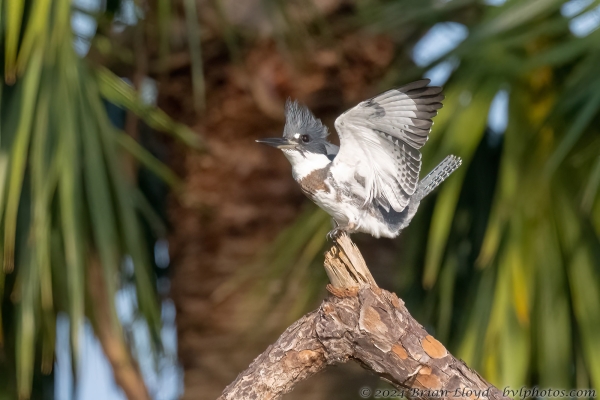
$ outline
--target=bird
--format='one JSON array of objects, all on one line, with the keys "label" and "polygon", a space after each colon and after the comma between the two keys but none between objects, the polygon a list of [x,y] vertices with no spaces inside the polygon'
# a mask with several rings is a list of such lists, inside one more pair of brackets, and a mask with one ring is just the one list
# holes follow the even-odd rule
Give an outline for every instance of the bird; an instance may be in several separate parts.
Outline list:
[{"label": "bird", "polygon": [[433,123],[432,119],[442,107],[442,87],[429,86],[430,80],[422,79],[398,88],[389,90],[365,101],[346,111],[337,118],[334,125],[340,140],[339,147],[327,140],[329,132],[326,126],[305,106],[288,98],[285,107],[286,120],[282,137],[259,139],[257,142],[280,149],[291,164],[293,177],[307,196],[333,218],[334,229],[328,233],[328,238],[334,239],[345,233],[363,232],[376,237],[395,238],[411,222],[422,200],[461,165],[462,159],[453,155],[446,156],[425,178],[419,180],[422,161],[421,148],[427,140]]}]

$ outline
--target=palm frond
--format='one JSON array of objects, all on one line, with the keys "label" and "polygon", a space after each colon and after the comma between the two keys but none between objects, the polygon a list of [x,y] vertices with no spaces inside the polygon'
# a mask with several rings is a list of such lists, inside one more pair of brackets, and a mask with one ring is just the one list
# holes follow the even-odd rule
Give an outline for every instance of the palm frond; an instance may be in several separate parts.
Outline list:
[{"label": "palm frond", "polygon": [[[3,265],[0,274],[0,302],[15,303],[14,321],[0,318],[0,337],[16,338],[15,354],[1,359],[15,361],[16,385],[20,398],[30,398],[33,378],[41,361],[42,373],[49,373],[53,366],[56,317],[58,312],[65,312],[70,318],[72,352],[77,360],[79,331],[86,318],[94,322],[96,312],[86,293],[90,265],[98,260],[102,267],[106,301],[109,305],[113,330],[118,333],[122,330],[114,308],[114,300],[123,259],[130,257],[133,261],[138,305],[155,341],[160,341],[160,312],[153,275],[139,215],[150,215],[141,201],[135,177],[123,156],[123,149],[168,182],[176,185],[178,178],[133,139],[111,125],[103,100],[108,100],[132,110],[153,127],[171,134],[185,143],[199,147],[201,142],[188,128],[171,120],[162,111],[144,104],[136,92],[111,72],[78,56],[73,47],[70,1],[20,0],[0,3],[0,50],[4,60],[1,71],[6,83],[0,87],[0,253]],[[4,346],[4,352],[13,350]]]},{"label": "palm frond", "polygon": [[[563,15],[564,1],[554,0],[508,1],[497,7],[469,1],[435,2],[391,1],[361,5],[357,25],[393,36],[405,46],[436,23],[461,19],[470,33],[455,49],[433,61],[425,69],[453,59],[456,66],[446,85],[444,107],[436,118],[430,142],[424,148],[424,170],[428,170],[446,154],[455,153],[465,160],[464,166],[441,187],[438,193],[425,201],[417,218],[401,236],[407,248],[403,258],[401,297],[417,306],[414,311],[457,351],[458,355],[498,386],[538,385],[571,387],[600,385],[596,345],[591,332],[598,327],[600,279],[596,266],[600,261],[598,181],[600,175],[598,166],[600,102],[599,48],[600,28],[583,37],[571,33],[573,15]],[[487,127],[487,118],[494,96],[501,90],[508,92],[508,125],[505,132],[493,133]],[[406,83],[419,68],[400,72],[390,69],[385,85]],[[597,9],[599,2],[593,0],[574,15]],[[420,276],[425,290],[415,290],[413,275]],[[489,160],[491,153],[500,155],[497,161]],[[421,234],[427,226],[429,234]]]}]

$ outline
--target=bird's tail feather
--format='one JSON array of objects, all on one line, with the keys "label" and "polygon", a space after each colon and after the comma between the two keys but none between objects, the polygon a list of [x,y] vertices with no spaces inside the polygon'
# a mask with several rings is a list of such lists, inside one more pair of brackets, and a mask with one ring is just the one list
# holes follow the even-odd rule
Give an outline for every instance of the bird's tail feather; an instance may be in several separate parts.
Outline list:
[{"label": "bird's tail feather", "polygon": [[424,178],[420,182],[417,191],[420,198],[423,198],[431,192],[453,172],[460,166],[462,162],[461,158],[453,155],[449,155],[440,163]]}]

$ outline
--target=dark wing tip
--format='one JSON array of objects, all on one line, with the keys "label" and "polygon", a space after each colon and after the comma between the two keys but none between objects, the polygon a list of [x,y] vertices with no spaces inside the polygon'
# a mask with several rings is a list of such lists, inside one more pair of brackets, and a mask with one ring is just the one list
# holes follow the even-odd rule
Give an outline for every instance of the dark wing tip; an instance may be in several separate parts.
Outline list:
[{"label": "dark wing tip", "polygon": [[443,88],[439,86],[424,86],[426,87],[421,87],[410,90],[404,93],[410,97],[417,97],[432,96],[440,94],[442,92]]},{"label": "dark wing tip", "polygon": [[431,119],[412,118],[412,125],[418,128],[425,129],[429,129],[432,125],[433,123],[432,119]]},{"label": "dark wing tip", "polygon": [[407,84],[400,87],[395,90],[397,90],[404,93],[412,90],[427,87],[427,85],[432,81],[429,79],[422,79]]},{"label": "dark wing tip", "polygon": [[431,80],[427,78],[424,78],[416,81],[414,81],[414,84],[417,84],[419,86],[426,86],[430,84],[431,82]]}]

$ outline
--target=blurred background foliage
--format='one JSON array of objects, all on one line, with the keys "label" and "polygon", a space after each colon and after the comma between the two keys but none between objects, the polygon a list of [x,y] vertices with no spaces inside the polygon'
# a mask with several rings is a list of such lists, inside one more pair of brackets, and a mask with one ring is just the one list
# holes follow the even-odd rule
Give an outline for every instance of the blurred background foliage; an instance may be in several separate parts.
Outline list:
[{"label": "blurred background foliage", "polygon": [[[163,112],[145,105],[134,90],[110,71],[81,57],[76,51],[71,23],[73,7],[70,1],[20,1],[0,2],[0,47],[2,51],[2,77],[0,112],[0,253],[3,259],[0,274],[0,300],[2,304],[0,339],[1,398],[30,398],[34,374],[51,372],[53,367],[57,315],[62,312],[69,316],[74,371],[79,364],[79,339],[85,317],[92,323],[111,361],[118,362],[125,371],[133,366],[114,304],[120,281],[121,263],[132,264],[139,311],[147,323],[155,345],[160,346],[160,309],[156,293],[156,280],[150,256],[153,242],[148,242],[140,217],[154,224],[156,237],[165,234],[159,218],[143,194],[137,180],[136,161],[174,186],[177,180],[173,173],[135,140],[135,136],[124,133],[111,124],[104,101],[128,108],[145,120],[149,126],[166,131],[189,144],[197,146],[198,138],[186,126],[171,121]],[[41,383],[35,386],[37,396],[46,396]]]},{"label": "blurred background foliage", "polygon": [[[57,313],[66,312],[70,321],[74,359],[78,354],[77,332],[87,317],[104,346],[110,337],[132,346],[122,331],[113,298],[127,280],[135,281],[139,318],[147,322],[154,349],[161,349],[155,242],[168,236],[172,259],[170,293],[176,306],[180,361],[185,373],[183,398],[215,398],[225,385],[290,323],[320,302],[326,280],[321,264],[330,218],[302,197],[292,180],[286,160],[271,149],[256,148],[251,139],[281,133],[284,98],[297,97],[330,126],[339,112],[380,91],[426,76],[445,87],[446,98],[424,151],[424,172],[450,153],[463,157],[464,165],[425,202],[409,228],[396,241],[355,236],[379,284],[398,293],[415,317],[455,354],[497,386],[600,387],[600,202],[597,195],[600,179],[600,1],[596,0],[368,0],[255,0],[241,3],[227,0],[137,1],[0,0],[0,45],[4,82],[0,96],[0,219],[2,350],[0,361],[1,398],[52,397],[41,374],[53,369]],[[357,398],[355,387],[367,379],[355,370],[342,370],[298,389],[296,396],[327,399],[345,387],[344,397]],[[143,99],[146,79],[157,81],[158,101],[166,115]],[[157,192],[161,179],[177,189],[168,206]],[[109,103],[130,110],[120,125],[111,117]],[[148,129],[167,132],[180,141],[148,139]],[[77,15],[87,17],[86,29],[77,28]],[[193,150],[207,143],[209,154]],[[181,178],[157,160],[164,160]]]}]

